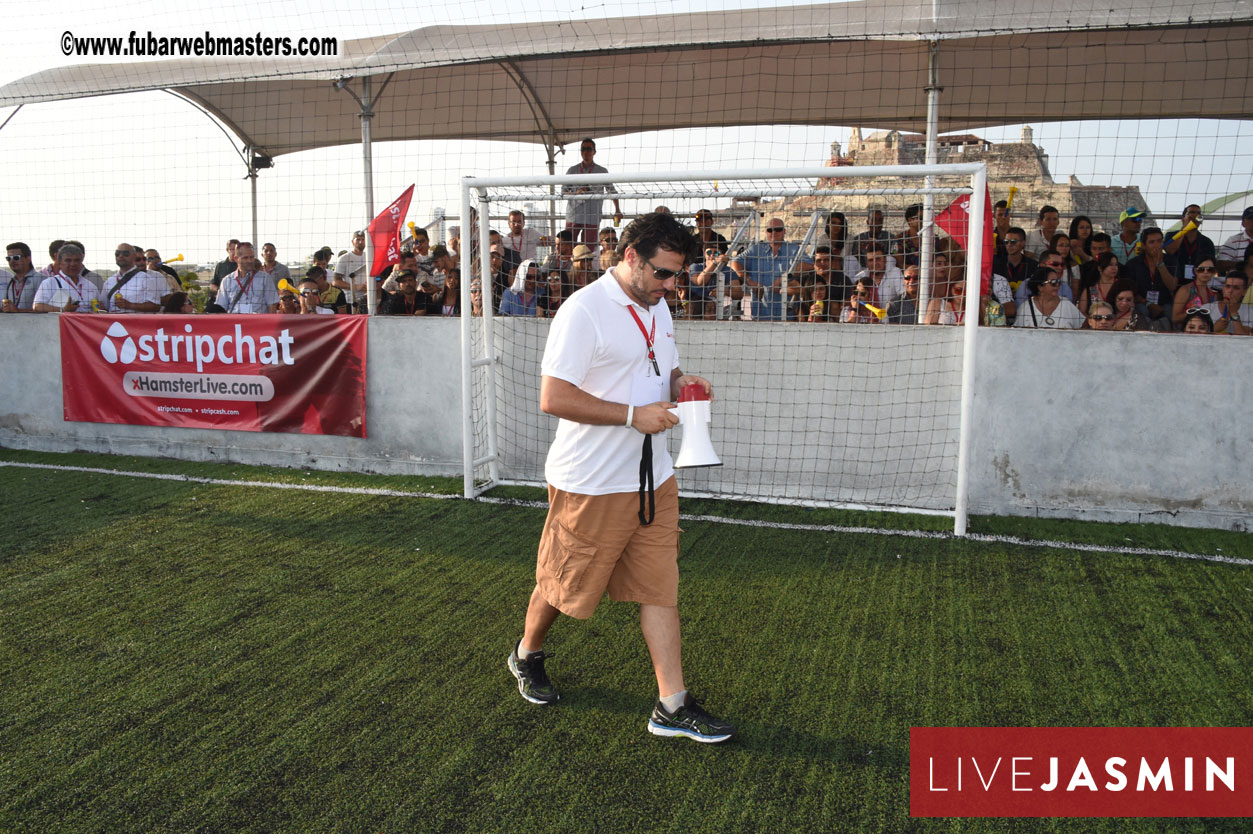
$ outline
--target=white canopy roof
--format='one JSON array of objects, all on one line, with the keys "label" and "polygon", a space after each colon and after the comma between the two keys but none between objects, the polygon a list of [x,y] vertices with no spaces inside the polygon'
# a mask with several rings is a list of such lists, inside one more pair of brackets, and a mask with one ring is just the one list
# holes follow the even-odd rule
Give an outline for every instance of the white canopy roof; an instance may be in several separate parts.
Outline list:
[{"label": "white canopy roof", "polygon": [[1247,118],[1253,111],[1252,0],[1179,3],[1174,0],[934,0],[869,0],[794,7],[519,25],[432,26],[393,36],[342,42],[339,56],[319,59],[171,59],[122,64],[77,65],[41,72],[0,87],[0,106],[165,89],[194,100],[223,120],[255,151],[272,155],[361,141],[360,108],[334,81],[374,76],[373,140],[476,138],[562,145],[580,138],[667,129],[755,124],[871,125],[924,132],[929,50],[936,48],[941,132],[1023,122],[1174,117]]}]

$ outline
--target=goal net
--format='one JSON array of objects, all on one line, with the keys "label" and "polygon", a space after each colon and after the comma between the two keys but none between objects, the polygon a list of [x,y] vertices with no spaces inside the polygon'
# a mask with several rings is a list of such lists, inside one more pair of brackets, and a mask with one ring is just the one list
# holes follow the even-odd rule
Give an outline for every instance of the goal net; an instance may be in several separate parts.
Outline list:
[{"label": "goal net", "polygon": [[[928,296],[951,299],[950,285],[963,277],[957,268],[977,270],[977,258],[964,259],[954,241],[940,241],[940,250],[955,255],[953,270],[935,270],[930,218],[962,195],[985,192],[982,164],[759,172],[688,172],[613,176],[613,193],[601,192],[610,176],[464,179],[462,216],[475,217],[473,253],[490,250],[489,230],[503,228],[510,210],[560,197],[608,204],[613,196],[632,206],[665,207],[706,241],[702,252],[726,251],[726,266],[714,260],[715,280],[696,281],[706,263],[695,263],[670,299],[682,369],[708,377],[716,390],[710,436],[723,466],[678,471],[680,491],[689,496],[952,514],[961,513],[962,399],[975,328],[921,325]],[[577,288],[600,277],[613,258],[594,243],[590,270],[570,262],[589,253],[557,237],[541,241],[541,249],[502,306],[499,288],[514,285],[508,260],[495,276],[483,258],[475,264],[484,313],[463,318],[466,478],[468,497],[501,484],[544,484],[544,460],[558,421],[539,410],[540,366],[553,310]],[[677,457],[683,429],[669,431],[670,452]],[[978,309],[978,281],[970,281],[969,309]],[[606,215],[597,232],[624,230]],[[882,212],[882,229],[865,227],[876,211]],[[975,234],[968,248],[981,252],[981,237]],[[904,272],[921,279],[907,290]]]}]

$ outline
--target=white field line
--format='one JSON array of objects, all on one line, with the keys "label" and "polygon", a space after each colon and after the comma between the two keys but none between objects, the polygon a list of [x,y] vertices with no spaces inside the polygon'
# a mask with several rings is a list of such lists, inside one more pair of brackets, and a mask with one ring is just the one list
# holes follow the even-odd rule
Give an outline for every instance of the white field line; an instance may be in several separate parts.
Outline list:
[{"label": "white field line", "polygon": [[[397,490],[391,489],[210,478],[179,474],[132,471],[87,467],[4,461],[0,461],[0,467],[10,467],[87,473],[214,485],[293,490],[316,492],[445,500],[462,499],[460,495]],[[1198,560],[1242,566],[1253,566],[1253,560],[1213,554],[1200,554],[1162,549],[1110,546],[1049,540],[1026,539],[1012,536],[968,533],[963,539],[978,542],[1111,554],[1157,556],[1179,559]],[[681,520],[773,529],[851,534],[898,536],[909,538],[945,540],[957,538],[947,532],[776,522],[703,515],[683,515]],[[483,503],[546,509],[548,502],[521,499],[482,497],[475,499]]]}]

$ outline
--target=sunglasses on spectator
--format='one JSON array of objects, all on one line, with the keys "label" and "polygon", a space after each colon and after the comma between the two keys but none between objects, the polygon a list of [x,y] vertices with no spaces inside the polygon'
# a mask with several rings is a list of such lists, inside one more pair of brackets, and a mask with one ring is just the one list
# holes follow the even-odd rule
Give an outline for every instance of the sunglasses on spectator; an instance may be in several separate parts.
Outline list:
[{"label": "sunglasses on spectator", "polygon": [[1008,237],[1004,239],[1006,244],[1020,244],[1024,242],[1023,238]]},{"label": "sunglasses on spectator", "polygon": [[304,290],[300,291],[300,295],[305,296],[316,296],[320,293],[316,290]]},{"label": "sunglasses on spectator", "polygon": [[1203,307],[1190,307],[1185,310],[1185,315],[1204,314],[1208,315],[1208,310]]},{"label": "sunglasses on spectator", "polygon": [[1055,278],[1047,280],[1041,282],[1042,285],[1057,286],[1061,283],[1060,279]]},{"label": "sunglasses on spectator", "polygon": [[6,259],[10,262],[15,262],[20,260],[26,256],[22,255],[6,255]]},{"label": "sunglasses on spectator", "polygon": [[280,296],[281,300],[285,302],[293,301],[297,300],[295,296],[290,294],[284,294]]},{"label": "sunglasses on spectator", "polygon": [[649,260],[645,259],[645,263],[652,269],[655,278],[662,281],[669,280],[676,277],[681,274],[681,271],[659,268],[652,264]]},{"label": "sunglasses on spectator", "polygon": [[782,227],[768,227],[766,231],[771,234],[776,233],[782,233],[786,230]]},{"label": "sunglasses on spectator", "polygon": [[1216,268],[1211,266],[1209,267],[1197,266],[1199,267],[1195,267],[1194,271],[1199,273],[1202,272],[1209,273],[1213,273],[1217,271]]},{"label": "sunglasses on spectator", "polygon": [[1098,321],[1106,321],[1111,320],[1115,317],[1109,314],[1098,314],[1091,316],[1092,319]]}]

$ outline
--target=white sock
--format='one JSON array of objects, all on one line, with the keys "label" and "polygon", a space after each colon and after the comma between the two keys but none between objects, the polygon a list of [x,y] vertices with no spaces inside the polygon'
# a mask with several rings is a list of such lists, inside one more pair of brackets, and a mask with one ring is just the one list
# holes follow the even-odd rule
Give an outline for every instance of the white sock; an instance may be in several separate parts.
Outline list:
[{"label": "white sock", "polygon": [[526,660],[538,653],[539,650],[529,650],[523,646],[522,640],[519,640],[516,650],[516,653],[519,659]]},{"label": "white sock", "polygon": [[666,711],[672,714],[680,707],[683,706],[686,700],[687,691],[686,689],[668,696],[661,697],[660,700]]}]

